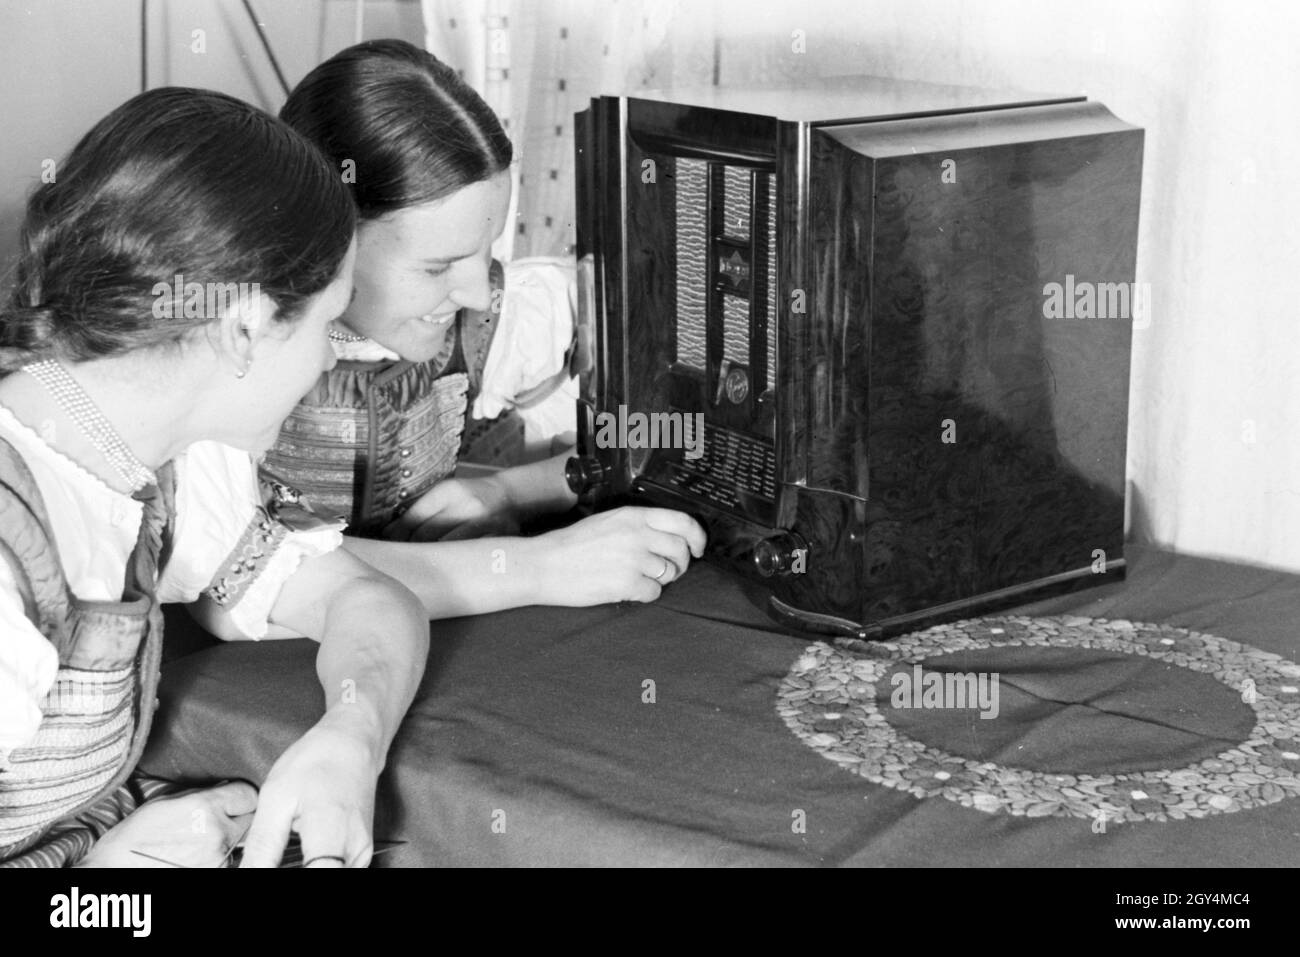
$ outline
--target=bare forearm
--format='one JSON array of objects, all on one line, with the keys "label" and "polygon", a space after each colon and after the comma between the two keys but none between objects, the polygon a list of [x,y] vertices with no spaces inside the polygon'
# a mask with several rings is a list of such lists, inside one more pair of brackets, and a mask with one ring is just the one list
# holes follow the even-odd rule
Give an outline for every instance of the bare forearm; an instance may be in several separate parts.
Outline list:
[{"label": "bare forearm", "polygon": [[432,542],[401,542],[346,539],[348,553],[402,583],[418,597],[431,619],[470,615],[529,605],[587,606],[617,601],[651,601],[658,597],[662,587],[685,571],[693,558],[702,556],[706,542],[705,532],[688,515],[660,509],[622,508],[587,517],[576,523],[532,538],[504,537]]},{"label": "bare forearm", "polygon": [[542,540],[517,537],[494,537],[450,542],[394,542],[351,538],[345,539],[345,547],[357,557],[403,584],[418,597],[429,619],[439,619],[478,614],[547,602],[543,583],[544,547]]},{"label": "bare forearm", "polygon": [[425,667],[429,643],[427,618],[414,596],[385,582],[362,580],[346,588],[329,600],[317,663],[317,672],[326,696],[326,722],[335,723],[361,735],[373,753],[376,769],[382,768],[389,745],[416,692]]}]

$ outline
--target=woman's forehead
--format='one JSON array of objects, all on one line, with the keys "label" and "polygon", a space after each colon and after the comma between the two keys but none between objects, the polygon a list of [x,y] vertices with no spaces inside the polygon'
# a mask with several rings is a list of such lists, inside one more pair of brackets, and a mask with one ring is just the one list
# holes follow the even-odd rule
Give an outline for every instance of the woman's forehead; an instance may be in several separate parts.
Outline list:
[{"label": "woman's forehead", "polygon": [[380,245],[388,254],[399,254],[407,258],[451,261],[473,255],[502,233],[508,213],[511,185],[508,173],[501,173],[491,179],[471,184],[437,200],[402,209],[362,224],[360,235],[362,243]]}]

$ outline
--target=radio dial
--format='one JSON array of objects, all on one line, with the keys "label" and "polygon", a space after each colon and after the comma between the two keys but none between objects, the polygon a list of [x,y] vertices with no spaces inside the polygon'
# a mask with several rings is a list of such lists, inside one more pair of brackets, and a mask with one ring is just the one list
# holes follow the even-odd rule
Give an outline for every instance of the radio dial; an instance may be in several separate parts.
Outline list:
[{"label": "radio dial", "polygon": [[605,466],[595,456],[575,456],[568,459],[565,466],[565,476],[568,487],[574,494],[581,496],[606,483],[607,479]]},{"label": "radio dial", "polygon": [[794,533],[786,532],[759,541],[753,548],[753,561],[758,572],[762,577],[784,576],[792,573],[794,564],[799,554],[807,555],[807,545],[802,538]]}]

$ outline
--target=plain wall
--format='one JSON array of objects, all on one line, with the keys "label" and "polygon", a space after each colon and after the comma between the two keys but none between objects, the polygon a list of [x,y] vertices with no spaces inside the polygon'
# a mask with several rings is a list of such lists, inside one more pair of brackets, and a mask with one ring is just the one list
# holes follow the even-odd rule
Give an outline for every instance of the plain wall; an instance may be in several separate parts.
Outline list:
[{"label": "plain wall", "polygon": [[[59,160],[95,122],[141,89],[141,0],[0,0],[0,207],[0,277],[7,277],[12,268],[26,196],[40,180],[43,160]],[[148,0],[148,86],[191,86],[219,90],[275,111],[285,98],[242,3],[231,0]],[[355,0],[255,0],[253,6],[291,87],[317,63],[354,42]],[[422,44],[424,29],[420,4],[411,0],[365,0],[364,38],[397,36]],[[201,30],[205,52],[195,53],[195,30]]]}]

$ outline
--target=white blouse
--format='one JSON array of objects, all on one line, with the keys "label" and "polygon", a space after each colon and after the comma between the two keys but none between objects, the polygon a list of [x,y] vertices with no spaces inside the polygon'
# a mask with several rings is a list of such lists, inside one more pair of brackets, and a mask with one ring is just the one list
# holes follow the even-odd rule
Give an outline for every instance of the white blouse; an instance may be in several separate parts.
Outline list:
[{"label": "white blouse", "polygon": [[[144,507],[129,495],[117,491],[52,447],[0,405],[0,434],[23,458],[43,498],[66,578],[73,594],[84,601],[118,601],[124,588],[127,562],[138,537]],[[160,602],[194,602],[213,581],[261,504],[255,464],[250,454],[210,441],[189,446],[176,460],[176,511],[171,557],[160,573],[157,592]],[[9,563],[0,560],[0,755],[31,740],[41,723],[41,703],[53,682],[58,665],[56,650],[27,618]],[[342,544],[340,526],[289,532],[249,588],[226,610],[234,627],[248,639],[265,637],[269,616],[282,587],[304,558],[327,553]]]},{"label": "white blouse", "polygon": [[[493,418],[519,404],[521,396],[543,388],[566,368],[568,350],[574,334],[577,292],[576,267],[572,259],[533,257],[507,263],[504,267],[504,288],[498,326],[485,364],[482,387],[471,411],[476,418]],[[568,411],[576,421],[576,404]]]},{"label": "white blouse", "polygon": [[473,416],[490,419],[512,408],[523,422],[525,448],[531,456],[542,449],[549,455],[555,438],[568,445],[576,441],[578,380],[567,375],[568,352],[575,334],[578,294],[575,261],[571,258],[533,257],[513,261],[505,265],[505,285],[499,325],[486,361],[481,390],[473,405]]}]

